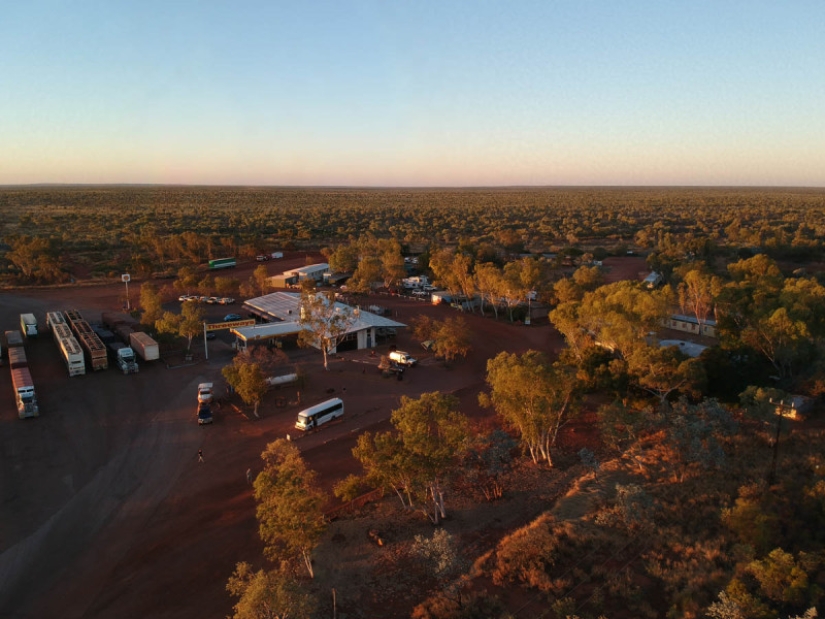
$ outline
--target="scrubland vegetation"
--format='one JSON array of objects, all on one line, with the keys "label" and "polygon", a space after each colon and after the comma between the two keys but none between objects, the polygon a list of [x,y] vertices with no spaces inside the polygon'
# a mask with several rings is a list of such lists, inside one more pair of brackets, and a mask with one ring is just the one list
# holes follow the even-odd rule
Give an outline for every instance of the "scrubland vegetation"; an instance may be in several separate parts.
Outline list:
[{"label": "scrubland vegetation", "polygon": [[[3,276],[6,283],[54,282],[78,264],[100,264],[91,270],[169,270],[196,287],[203,278],[193,267],[209,258],[293,247],[323,249],[334,267],[352,271],[355,290],[395,286],[403,272],[403,253],[420,255],[419,267],[454,294],[480,302],[463,308],[499,320],[519,320],[535,299],[567,342],[557,359],[547,351],[503,352],[488,361],[481,403],[496,413],[494,427],[476,427],[462,414],[454,397],[436,392],[400,401],[389,432],[363,433],[353,454],[364,472],[339,483],[335,494],[347,501],[370,489],[383,489],[401,528],[413,518],[433,524],[432,535],[397,536],[394,550],[376,562],[371,579],[419,575],[403,615],[420,619],[533,617],[692,617],[769,619],[811,615],[825,593],[825,457],[821,402],[825,387],[825,290],[819,268],[825,237],[825,191],[809,190],[659,189],[516,189],[457,191],[138,188],[6,189],[0,195],[5,251]],[[237,600],[236,617],[321,617],[325,564],[312,562],[331,541],[318,485],[293,445],[279,441],[269,446],[254,490],[267,562],[257,569],[241,563],[227,588]],[[513,486],[530,470],[572,492],[540,510],[529,524],[509,530],[482,552],[462,542],[462,531],[446,532],[452,501],[507,506]],[[660,343],[666,318],[676,312],[693,317],[700,326],[715,322],[716,337],[700,339],[708,348],[696,358]],[[601,259],[630,250],[645,254],[649,267],[663,275],[663,285],[649,288],[634,280],[605,284]],[[591,415],[590,445],[576,454],[559,454],[558,431],[583,413]],[[419,323],[419,338],[461,339],[462,325]],[[353,591],[339,591],[350,616],[368,616],[367,603]],[[785,419],[792,397],[802,395],[811,406],[801,419]],[[466,352],[466,343],[441,343],[451,360]]]},{"label": "scrubland vegetation", "polygon": [[289,189],[220,187],[0,187],[0,233],[9,249],[2,257],[0,275],[5,283],[48,282],[87,272],[101,277],[126,271],[138,276],[200,263],[223,256],[252,257],[263,248],[324,247],[367,234],[397,240],[404,248],[419,251],[453,245],[467,247],[481,261],[504,252],[598,249],[619,250],[629,247],[665,251],[679,244],[698,254],[715,247],[746,248],[758,247],[778,259],[819,259],[822,249],[825,191],[800,189],[527,189],[423,190]]}]

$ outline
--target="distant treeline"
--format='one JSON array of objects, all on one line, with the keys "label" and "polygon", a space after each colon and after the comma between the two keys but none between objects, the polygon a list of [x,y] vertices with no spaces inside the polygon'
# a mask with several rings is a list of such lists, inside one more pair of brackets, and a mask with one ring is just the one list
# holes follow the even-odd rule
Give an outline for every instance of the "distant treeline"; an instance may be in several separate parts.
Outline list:
[{"label": "distant treeline", "polygon": [[[820,257],[825,230],[825,189],[703,188],[499,188],[477,189],[375,189],[135,186],[0,187],[0,253],[0,276],[21,279],[22,270],[7,254],[23,240],[42,239],[38,251],[63,263],[78,261],[101,274],[126,268],[136,272],[146,268],[176,267],[229,254],[252,255],[263,249],[330,247],[365,234],[398,240],[406,252],[469,242],[492,244],[511,253],[557,251],[567,248],[624,247],[653,250],[662,245],[698,240],[722,246],[760,248],[774,257],[809,260]],[[41,272],[53,278],[55,269],[45,268]]]}]

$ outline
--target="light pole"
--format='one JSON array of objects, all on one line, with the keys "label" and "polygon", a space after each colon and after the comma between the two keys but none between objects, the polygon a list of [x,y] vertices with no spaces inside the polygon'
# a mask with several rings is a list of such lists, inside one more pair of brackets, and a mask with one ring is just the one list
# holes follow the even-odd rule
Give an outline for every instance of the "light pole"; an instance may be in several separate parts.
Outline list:
[{"label": "light pole", "polygon": [[131,307],[130,306],[130,302],[128,284],[130,280],[130,274],[122,274],[122,281],[125,283],[126,289],[127,311],[130,311]]}]

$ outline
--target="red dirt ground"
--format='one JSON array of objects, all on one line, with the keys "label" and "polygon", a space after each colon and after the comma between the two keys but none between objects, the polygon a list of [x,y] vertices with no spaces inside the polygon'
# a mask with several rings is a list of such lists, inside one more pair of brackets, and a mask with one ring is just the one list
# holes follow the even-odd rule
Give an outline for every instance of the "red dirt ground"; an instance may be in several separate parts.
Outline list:
[{"label": "red dirt ground", "polygon": [[[428,356],[403,328],[395,344],[421,358],[420,366],[407,371],[403,381],[382,378],[367,351],[343,352],[324,373],[318,352],[295,351],[309,378],[298,405],[296,391],[271,392],[261,407],[259,421],[226,405],[220,409],[213,426],[202,428],[194,424],[195,386],[207,379],[223,385],[219,369],[232,359],[228,338],[210,343],[209,357],[186,367],[166,368],[159,362],[128,378],[111,372],[68,379],[49,335],[26,345],[43,412],[39,419],[21,421],[15,416],[5,368],[0,370],[0,444],[2,481],[0,498],[0,616],[10,618],[109,618],[150,617],[174,619],[226,616],[232,607],[224,585],[238,560],[263,565],[250,487],[245,479],[247,469],[259,470],[259,456],[268,442],[291,433],[295,413],[306,405],[346,392],[346,419],[296,441],[326,488],[358,468],[350,453],[358,433],[385,426],[401,395],[416,396],[425,391],[450,391],[460,398],[462,411],[480,422],[492,413],[477,406],[487,360],[502,350],[521,352],[532,348],[556,354],[564,344],[560,336],[546,321],[526,327],[466,314],[472,332],[473,353],[448,368]],[[0,325],[11,330],[19,313],[33,310],[42,320],[46,311],[76,307],[93,321],[101,311],[120,309],[123,298],[123,285],[77,286],[0,294]],[[390,308],[393,318],[408,324],[416,315],[450,316],[453,310],[405,298],[381,296],[369,301]],[[567,427],[560,441],[575,451],[588,441],[585,420]],[[644,261],[617,259],[609,265],[613,276],[627,271],[635,280]],[[306,257],[267,263],[271,273],[306,263]],[[238,269],[233,275],[244,279],[257,265],[253,263]],[[210,306],[209,313],[215,321],[229,309]],[[197,449],[204,451],[205,463],[197,463]]]}]

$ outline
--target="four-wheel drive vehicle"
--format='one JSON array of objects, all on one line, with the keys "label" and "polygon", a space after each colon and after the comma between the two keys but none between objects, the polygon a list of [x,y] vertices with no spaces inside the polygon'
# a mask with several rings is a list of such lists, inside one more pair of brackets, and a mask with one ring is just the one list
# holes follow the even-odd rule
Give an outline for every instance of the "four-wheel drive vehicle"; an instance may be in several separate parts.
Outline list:
[{"label": "four-wheel drive vehicle", "polygon": [[407,353],[402,351],[393,351],[389,353],[389,359],[394,362],[400,365],[407,366],[411,367],[417,364],[417,360]]},{"label": "four-wheel drive vehicle", "polygon": [[197,415],[199,425],[211,424],[213,421],[210,404],[204,402],[198,404]]},{"label": "four-wheel drive vehicle", "polygon": [[213,398],[213,383],[203,383],[199,384],[198,389],[198,403],[206,403],[210,402]]}]

